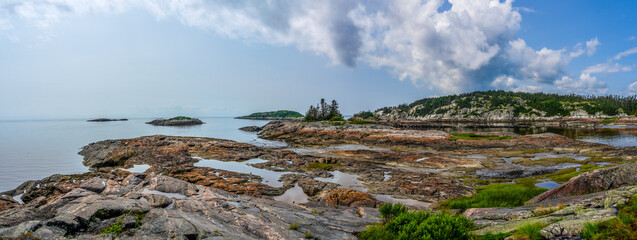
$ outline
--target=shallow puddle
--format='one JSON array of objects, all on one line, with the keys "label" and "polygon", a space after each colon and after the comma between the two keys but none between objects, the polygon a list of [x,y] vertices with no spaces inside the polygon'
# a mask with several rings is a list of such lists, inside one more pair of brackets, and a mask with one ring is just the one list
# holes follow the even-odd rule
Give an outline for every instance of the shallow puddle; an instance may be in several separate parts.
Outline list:
[{"label": "shallow puddle", "polygon": [[332,178],[326,178],[316,177],[315,180],[319,181],[335,183],[340,184],[342,188],[360,191],[366,192],[368,190],[363,186],[363,182],[357,179],[359,176],[355,174],[346,173],[338,171],[337,171],[330,172],[334,175],[333,176]]},{"label": "shallow puddle", "polygon": [[536,183],[535,186],[548,189],[551,189],[560,185],[560,184],[553,181],[542,181],[544,182]]},{"label": "shallow puddle", "polygon": [[144,173],[147,169],[151,168],[151,166],[147,164],[143,164],[141,165],[133,165],[133,167],[132,168],[124,169],[122,169],[130,172]]},{"label": "shallow puddle", "polygon": [[256,175],[262,177],[262,183],[272,187],[282,187],[283,183],[278,180],[282,175],[291,173],[293,172],[281,172],[258,168],[248,165],[249,164],[253,164],[267,162],[267,160],[258,159],[253,159],[241,162],[233,161],[222,161],[211,159],[204,159],[197,157],[193,157],[195,158],[201,160],[193,165],[199,167],[207,167],[229,171],[240,173],[251,174]]},{"label": "shallow puddle", "polygon": [[308,196],[303,192],[302,188],[297,185],[299,184],[294,184],[296,185],[292,188],[291,188],[286,191],[282,195],[274,197],[274,200],[283,202],[292,203],[307,203],[308,201]]}]

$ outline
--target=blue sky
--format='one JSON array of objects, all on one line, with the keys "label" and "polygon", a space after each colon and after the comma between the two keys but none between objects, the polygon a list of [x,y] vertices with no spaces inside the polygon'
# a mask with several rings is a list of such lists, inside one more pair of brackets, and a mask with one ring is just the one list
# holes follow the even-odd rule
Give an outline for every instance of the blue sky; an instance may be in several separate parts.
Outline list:
[{"label": "blue sky", "polygon": [[259,111],[290,109],[303,112],[322,97],[338,100],[345,114],[413,101],[425,97],[489,89],[606,95],[633,95],[637,93],[637,27],[637,1],[550,1],[538,0],[496,1],[483,0],[427,1],[408,0],[384,1],[274,1],[130,0],[110,1],[57,0],[43,1],[0,1],[0,119],[112,117],[158,117],[176,115],[211,116],[234,116]]}]

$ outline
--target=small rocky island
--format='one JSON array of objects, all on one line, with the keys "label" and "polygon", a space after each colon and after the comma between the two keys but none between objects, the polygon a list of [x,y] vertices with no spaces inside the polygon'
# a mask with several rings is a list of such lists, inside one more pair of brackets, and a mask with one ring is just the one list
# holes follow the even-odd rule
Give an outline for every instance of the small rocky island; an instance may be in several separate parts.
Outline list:
[{"label": "small rocky island", "polygon": [[103,118],[98,118],[96,119],[91,119],[86,121],[89,122],[102,122],[119,121],[128,121],[128,119],[124,118],[119,119]]},{"label": "small rocky island", "polygon": [[245,116],[236,117],[236,119],[243,119],[264,120],[298,120],[303,118],[304,116],[300,113],[295,111],[285,110],[277,110],[279,111],[261,112],[253,113],[249,115]]},{"label": "small rocky island", "polygon": [[200,119],[183,116],[179,116],[168,119],[156,119],[152,121],[148,122],[145,123],[157,126],[185,126],[200,125],[205,123],[200,120]]}]

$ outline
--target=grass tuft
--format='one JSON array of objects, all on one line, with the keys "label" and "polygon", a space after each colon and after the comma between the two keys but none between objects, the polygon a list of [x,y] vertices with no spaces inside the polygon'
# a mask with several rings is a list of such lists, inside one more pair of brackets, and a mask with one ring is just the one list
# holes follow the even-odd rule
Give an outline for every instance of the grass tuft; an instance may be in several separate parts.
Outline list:
[{"label": "grass tuft", "polygon": [[514,235],[522,239],[535,240],[540,240],[545,238],[540,234],[540,231],[548,225],[541,223],[526,223],[519,227]]},{"label": "grass tuft", "polygon": [[548,190],[534,186],[534,180],[524,181],[520,179],[518,183],[509,184],[505,183],[499,184],[491,184],[476,188],[477,192],[474,196],[468,197],[464,196],[459,198],[450,199],[441,203],[441,208],[446,209],[460,209],[465,210],[469,208],[507,207],[512,207],[523,206],[526,201]]},{"label": "grass tuft", "polygon": [[297,223],[295,222],[291,224],[290,223],[289,228],[291,230],[297,230],[299,227]]}]

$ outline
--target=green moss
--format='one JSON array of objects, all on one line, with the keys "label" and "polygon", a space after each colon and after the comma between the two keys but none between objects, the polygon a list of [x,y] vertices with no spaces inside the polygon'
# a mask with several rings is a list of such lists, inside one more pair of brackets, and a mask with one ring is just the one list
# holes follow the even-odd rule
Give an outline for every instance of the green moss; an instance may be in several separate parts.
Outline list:
[{"label": "green moss", "polygon": [[511,139],[513,138],[509,136],[489,135],[482,135],[474,133],[451,133],[450,136],[451,134],[453,140],[463,139],[480,140],[498,140]]},{"label": "green moss", "polygon": [[548,190],[534,186],[535,180],[533,179],[518,179],[516,183],[508,184],[492,184],[476,188],[477,192],[474,196],[468,197],[464,196],[459,198],[450,199],[441,203],[441,209],[460,209],[477,208],[500,207],[515,207],[524,205],[524,202]]},{"label": "green moss", "polygon": [[312,232],[306,232],[305,237],[306,239],[310,239],[314,238],[312,234],[310,233]]},{"label": "green moss", "polygon": [[344,166],[344,165],[337,163],[325,163],[315,162],[311,162],[306,168],[311,170],[312,169],[318,169],[331,170],[335,168],[339,168]]},{"label": "green moss", "polygon": [[124,226],[122,222],[123,218],[130,215],[133,216],[137,217],[136,222],[136,226],[134,227],[139,227],[143,224],[141,224],[141,220],[145,217],[145,213],[143,212],[130,212],[126,214],[119,217],[114,224],[101,231],[100,234],[113,234],[118,235],[129,229]]},{"label": "green moss", "polygon": [[124,230],[124,228],[122,225],[122,220],[124,216],[123,216],[119,218],[118,218],[116,223],[108,227],[101,232],[99,233],[102,234],[108,234],[112,233],[116,235],[117,235],[121,234]]}]

